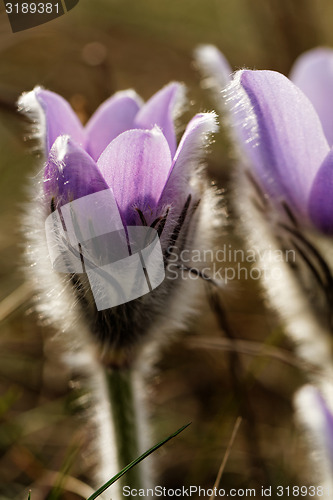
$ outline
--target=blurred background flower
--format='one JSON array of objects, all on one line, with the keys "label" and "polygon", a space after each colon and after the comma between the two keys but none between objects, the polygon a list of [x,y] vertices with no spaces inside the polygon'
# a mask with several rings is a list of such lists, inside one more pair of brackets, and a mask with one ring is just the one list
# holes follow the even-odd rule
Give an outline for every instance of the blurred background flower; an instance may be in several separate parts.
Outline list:
[{"label": "blurred background flower", "polygon": [[[332,331],[332,216],[331,205],[332,193],[331,170],[332,156],[330,139],[331,129],[332,74],[331,70],[333,53],[330,49],[313,49],[301,55],[293,66],[291,73],[299,87],[279,72],[266,70],[241,70],[232,74],[224,57],[213,45],[199,47],[196,53],[198,63],[205,76],[212,80],[211,86],[215,93],[215,100],[230,129],[230,137],[238,157],[234,178],[234,205],[239,214],[240,227],[248,241],[248,246],[257,249],[257,256],[268,298],[281,315],[301,357],[317,368],[323,378],[331,379],[333,372],[331,335]],[[274,255],[277,275],[273,277]],[[289,262],[287,254],[291,252],[295,256]],[[280,252],[279,264],[275,255]]]},{"label": "blurred background flower", "polygon": [[294,402],[298,420],[306,437],[312,467],[308,467],[308,473],[316,482],[322,486],[322,495],[317,495],[328,499],[331,497],[331,493],[333,486],[333,424],[332,401],[332,386],[326,387],[326,399],[314,386],[306,385],[299,390],[296,394]]}]

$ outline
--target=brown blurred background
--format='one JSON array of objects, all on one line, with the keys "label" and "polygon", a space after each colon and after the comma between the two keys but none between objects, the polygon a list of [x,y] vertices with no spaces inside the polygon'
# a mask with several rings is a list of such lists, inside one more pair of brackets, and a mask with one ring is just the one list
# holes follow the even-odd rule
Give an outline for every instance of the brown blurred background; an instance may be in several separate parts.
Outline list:
[{"label": "brown blurred background", "polygon": [[[0,499],[25,499],[30,486],[33,490],[32,498],[73,499],[82,498],[78,485],[60,487],[53,474],[59,470],[84,482],[89,480],[89,467],[77,453],[83,439],[76,417],[75,391],[70,388],[69,377],[53,354],[52,343],[42,340],[50,337],[50,330],[41,324],[32,307],[33,292],[25,282],[22,257],[25,243],[20,227],[20,215],[26,198],[27,179],[33,177],[39,161],[25,141],[26,123],[16,113],[15,103],[20,93],[40,84],[67,97],[84,122],[102,101],[118,89],[134,88],[145,100],[170,80],[183,81],[188,89],[189,104],[182,123],[197,112],[213,108],[214,104],[208,92],[200,87],[200,77],[193,64],[192,50],[200,43],[214,43],[221,49],[234,68],[274,69],[287,74],[295,58],[304,51],[318,45],[333,46],[333,3],[329,0],[129,0],[82,0],[69,14],[44,25],[12,35],[3,8],[0,17],[0,320]],[[257,282],[233,283],[221,296],[233,335],[247,344],[228,341],[204,299],[200,320],[162,352],[156,373],[147,387],[152,425],[157,441],[188,421],[193,422],[189,430],[155,456],[160,484],[171,487],[194,484],[207,488],[213,485],[241,406],[245,406],[245,414],[222,479],[223,488],[258,488],[262,484],[274,486],[307,484],[303,444],[293,422],[291,398],[295,390],[305,379],[302,368],[296,360],[277,320],[265,305]],[[232,160],[222,131],[217,137],[207,162],[209,176],[225,191],[227,200]],[[239,247],[241,241],[234,229],[235,222],[232,215],[220,245],[227,242]],[[263,348],[269,349],[269,356],[263,356]]]}]

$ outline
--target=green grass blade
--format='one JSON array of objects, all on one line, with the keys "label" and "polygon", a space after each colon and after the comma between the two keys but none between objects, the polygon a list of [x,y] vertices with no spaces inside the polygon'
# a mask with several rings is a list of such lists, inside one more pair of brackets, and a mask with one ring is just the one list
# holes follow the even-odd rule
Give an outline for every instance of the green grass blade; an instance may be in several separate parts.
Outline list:
[{"label": "green grass blade", "polygon": [[141,456],[134,460],[107,482],[88,498],[87,500],[94,500],[101,494],[121,477],[125,474],[132,468],[146,458],[152,453],[162,446],[175,437],[188,427],[192,423],[188,423],[166,438],[157,444],[152,447],[141,455]]},{"label": "green grass blade", "polygon": [[31,500],[31,489],[28,494],[28,500]]}]

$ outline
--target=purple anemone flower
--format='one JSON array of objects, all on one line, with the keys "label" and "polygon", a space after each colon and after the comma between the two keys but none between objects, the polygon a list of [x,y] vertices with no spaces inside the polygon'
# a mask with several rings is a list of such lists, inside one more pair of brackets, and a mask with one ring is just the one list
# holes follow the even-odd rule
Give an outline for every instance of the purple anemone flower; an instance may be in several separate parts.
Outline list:
[{"label": "purple anemone flower", "polygon": [[[332,309],[333,283],[332,239],[333,231],[333,156],[332,152],[333,124],[332,114],[333,92],[333,51],[328,49],[316,49],[301,56],[291,72],[291,79],[275,71],[242,70],[232,74],[228,64],[215,47],[206,46],[197,51],[197,59],[204,74],[210,78],[220,112],[231,132],[230,139],[237,149],[238,159],[233,177],[234,187],[234,203],[239,225],[250,247],[257,255],[257,264],[262,269],[261,280],[269,301],[284,320],[286,331],[294,341],[297,352],[301,358],[316,366],[319,372],[332,375],[332,341],[333,319]],[[269,256],[272,250],[283,257],[279,263]]]},{"label": "purple anemone flower", "polygon": [[[199,113],[189,122],[177,146],[174,122],[183,93],[181,84],[171,82],[144,104],[134,91],[119,92],[102,104],[85,126],[81,124],[68,102],[55,93],[39,88],[22,96],[19,102],[20,109],[30,116],[43,153],[43,166],[32,180],[30,199],[24,221],[24,236],[26,241],[27,277],[35,291],[36,307],[40,317],[57,330],[57,341],[52,346],[52,354],[59,351],[75,378],[88,387],[87,411],[94,431],[91,455],[97,461],[96,486],[106,481],[145,449],[144,426],[134,414],[134,407],[140,403],[138,414],[143,419],[140,375],[136,370],[133,390],[127,369],[141,362],[147,370],[160,343],[165,343],[185,327],[189,316],[199,309],[204,287],[193,285],[193,281],[182,279],[182,273],[168,270],[171,247],[179,252],[209,247],[216,228],[216,198],[214,189],[207,184],[202,167],[203,154],[211,133],[217,130],[216,113]],[[111,415],[124,428],[123,415],[128,424],[126,434],[118,433],[111,422]],[[103,366],[109,370],[124,371],[107,385]],[[117,444],[127,438],[125,454],[121,451],[117,457]],[[108,401],[110,391],[118,407],[114,413]],[[141,483],[149,482],[149,471],[143,470]]]},{"label": "purple anemone flower", "polygon": [[229,88],[229,97],[232,102],[232,111],[241,143],[257,181],[262,185],[271,198],[286,204],[296,217],[302,218],[306,224],[310,222],[325,233],[333,233],[333,199],[332,195],[333,183],[333,157],[331,148],[325,136],[321,121],[311,102],[299,88],[283,75],[272,71],[254,71],[244,70],[237,73]]},{"label": "purple anemone flower", "polygon": [[[215,196],[205,179],[202,169],[202,157],[211,133],[217,130],[216,113],[198,113],[188,124],[177,147],[174,119],[179,113],[183,92],[182,84],[170,83],[144,103],[134,91],[119,92],[101,105],[84,127],[67,101],[57,94],[38,87],[22,96],[19,102],[20,109],[32,118],[37,137],[41,140],[45,161],[40,177],[34,182],[31,208],[25,220],[29,242],[29,260],[40,299],[39,310],[64,329],[72,329],[79,320],[77,316],[83,314],[90,331],[100,339],[117,348],[117,356],[111,355],[107,363],[120,365],[128,363],[132,355],[132,347],[140,337],[150,338],[151,332],[178,329],[193,309],[193,299],[202,292],[192,289],[184,294],[185,280],[170,278],[166,269],[166,277],[162,284],[149,293],[127,303],[97,311],[91,296],[91,290],[83,275],[75,271],[64,276],[51,271],[47,255],[44,221],[54,212],[71,202],[105,190],[115,200],[121,220],[116,227],[152,226],[159,234],[165,267],[167,268],[170,249],[175,246],[180,254],[183,249],[200,248],[210,245],[215,223]],[[71,312],[78,310],[64,325],[63,311],[72,300]],[[105,237],[101,254],[108,256],[112,251]]]},{"label": "purple anemone flower", "polygon": [[222,56],[214,47],[206,46],[198,51],[197,57],[204,72],[212,77],[218,82],[230,82],[224,93],[224,102],[227,106],[239,146],[257,182],[271,199],[288,207],[288,211],[301,220],[304,225],[313,226],[325,234],[333,234],[333,122],[333,49],[315,49],[304,54],[297,60],[291,72],[291,80],[279,73],[272,71],[261,71],[241,70],[232,75],[227,63]]},{"label": "purple anemone flower", "polygon": [[45,200],[54,209],[68,202],[105,189],[112,189],[120,211],[124,224],[133,224],[138,221],[138,210],[151,222],[152,218],[163,213],[163,206],[169,205],[175,211],[190,193],[189,178],[192,173],[188,171],[190,155],[198,151],[206,134],[215,129],[215,117],[208,113],[196,115],[187,127],[178,149],[173,118],[182,94],[182,85],[175,83],[171,83],[158,92],[145,105],[134,91],[119,92],[102,104],[84,127],[67,102],[60,96],[52,92],[39,88],[23,96],[20,101],[20,105],[25,111],[33,113],[40,125],[47,162],[44,172],[44,186]]}]

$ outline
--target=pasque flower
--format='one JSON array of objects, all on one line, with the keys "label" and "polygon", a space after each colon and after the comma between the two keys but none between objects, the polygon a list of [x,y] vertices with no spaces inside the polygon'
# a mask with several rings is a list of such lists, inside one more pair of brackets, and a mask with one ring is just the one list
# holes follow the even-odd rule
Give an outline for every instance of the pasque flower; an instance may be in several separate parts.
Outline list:
[{"label": "pasque flower", "polygon": [[[214,47],[200,48],[197,56],[204,73],[213,80],[216,89],[220,80],[225,82],[224,88],[220,85],[217,100],[221,115],[226,117],[233,143],[239,155],[233,178],[235,189],[234,203],[249,247],[260,249],[259,264],[263,267],[262,280],[269,299],[284,319],[287,331],[295,341],[300,355],[328,377],[333,374],[331,333],[332,329],[333,274],[332,245],[333,223],[333,156],[332,152],[333,128],[332,114],[333,92],[333,51],[329,49],[315,49],[301,56],[291,71],[291,80],[276,71],[242,70],[232,74],[227,64]],[[279,263],[268,256],[272,249],[279,251],[282,256],[287,249],[293,251],[295,256],[292,263],[283,257]]]},{"label": "pasque flower", "polygon": [[[322,232],[331,234],[333,232],[332,179],[333,158],[331,147],[325,136],[322,123],[311,102],[297,86],[281,74],[269,71],[249,71],[245,70],[236,74],[230,89],[230,97],[234,105],[234,116],[236,121],[246,125],[239,128],[241,140],[256,177],[270,196],[278,202],[287,204],[290,210],[306,224],[311,223]],[[327,126],[327,137],[330,132]],[[328,103],[331,96],[327,95]]]},{"label": "pasque flower", "polygon": [[[58,329],[58,345],[75,375],[84,373],[85,385],[90,385],[91,411],[90,420],[95,429],[94,454],[98,462],[96,484],[100,486],[147,448],[140,371],[131,372],[150,363],[157,346],[166,340],[174,330],[184,327],[188,315],[194,312],[202,291],[189,280],[170,278],[167,266],[171,247],[173,253],[192,248],[200,249],[210,244],[215,228],[215,193],[208,185],[203,174],[201,162],[210,134],[217,129],[215,113],[199,113],[189,122],[177,148],[174,120],[179,113],[184,94],[182,84],[171,83],[159,91],[145,104],[133,90],[117,93],[101,105],[85,126],[81,124],[67,101],[57,94],[38,87],[20,98],[19,107],[33,120],[35,136],[40,140],[43,157],[43,166],[39,174],[32,179],[31,198],[24,221],[29,275],[37,292],[37,307],[41,317]],[[103,219],[116,217],[117,228],[124,232],[130,249],[130,233],[142,226],[152,227],[158,235],[165,279],[149,293],[136,295],[135,299],[114,307],[97,308],[90,273],[65,265],[66,274],[52,269],[45,223],[57,216],[64,224],[64,211],[75,211],[83,200],[97,197],[101,202]],[[99,252],[108,259],[115,249],[114,233],[110,232],[111,238],[98,239]],[[149,484],[149,472],[136,469],[132,477],[126,476],[127,484]],[[92,227],[88,204],[83,204],[83,228],[89,228],[90,237],[106,234]],[[138,356],[140,348],[146,343],[149,356]],[[112,498],[121,498],[119,487]],[[130,276],[135,285],[136,271]]]},{"label": "pasque flower", "polygon": [[[184,92],[181,84],[171,83],[158,92],[145,104],[134,91],[119,92],[101,105],[85,126],[82,125],[67,101],[57,94],[38,87],[31,92],[23,95],[19,103],[20,108],[31,116],[35,124],[36,134],[41,139],[46,161],[43,170],[43,180],[38,184],[32,211],[38,213],[39,226],[33,223],[30,234],[38,239],[31,243],[30,261],[38,268],[44,268],[40,238],[42,230],[40,226],[51,212],[72,201],[108,189],[112,191],[124,226],[145,225],[152,226],[159,232],[166,261],[169,246],[177,243],[180,250],[184,245],[202,245],[210,231],[211,224],[203,221],[203,215],[211,204],[211,197],[200,172],[200,162],[204,146],[210,133],[216,130],[216,119],[214,113],[199,113],[189,122],[177,148],[174,120],[179,111]],[[113,345],[127,346],[134,344],[136,339],[154,325],[157,318],[164,318],[160,323],[161,328],[173,324],[172,299],[178,297],[179,284],[164,279],[164,285],[147,296],[118,308],[106,311],[97,311],[89,297],[90,292],[84,280],[75,275],[71,279],[77,301],[81,306],[93,332]],[[174,309],[178,324],[186,317],[187,309],[184,297],[181,315],[179,304]],[[45,315],[50,315],[51,305],[48,312],[43,305]],[[118,351],[117,362],[123,363]],[[30,212],[30,226],[33,219]]]},{"label": "pasque flower", "polygon": [[[198,50],[197,58],[204,74],[210,78],[220,111],[229,129],[231,140],[238,155],[233,177],[234,187],[234,204],[241,228],[249,248],[257,250],[262,280],[268,300],[280,314],[286,331],[294,342],[296,351],[304,362],[304,368],[311,368],[308,375],[321,391],[312,386],[304,387],[295,398],[300,421],[308,432],[310,448],[318,466],[312,481],[319,486],[318,495],[328,499],[333,495],[323,486],[332,488],[333,440],[332,392],[333,368],[332,345],[333,261],[332,257],[333,213],[333,51],[328,49],[316,49],[302,55],[295,63],[289,79],[278,72],[242,70],[232,74],[227,62],[214,47],[207,46]],[[271,254],[278,251],[281,258],[276,260]],[[291,260],[287,258],[287,250],[295,256]]]},{"label": "pasque flower", "polygon": [[205,47],[198,52],[201,65],[206,73],[210,74],[217,80],[227,82],[229,72],[229,85],[225,91],[225,102],[231,115],[231,120],[236,132],[238,143],[254,176],[270,198],[287,208],[306,225],[312,225],[322,232],[328,234],[333,234],[333,155],[331,149],[333,145],[333,51],[329,49],[315,49],[301,56],[296,62],[291,72],[290,80],[283,75],[273,71],[261,71],[241,70],[232,75],[225,61],[214,47]]},{"label": "pasque flower", "polygon": [[[179,201],[177,195],[182,192],[185,199],[189,193],[189,187],[180,185],[180,176],[187,177],[182,162],[189,149],[196,148],[197,140],[213,120],[212,116],[207,114],[197,115],[189,125],[179,148],[176,153],[176,138],[173,119],[176,106],[182,93],[182,86],[174,82],[155,94],[145,105],[134,91],[119,92],[100,106],[84,128],[67,102],[60,96],[52,92],[39,88],[21,98],[20,104],[25,110],[39,113],[40,125],[45,128],[44,144],[47,161],[44,173],[44,189],[46,200],[52,202],[54,208],[67,202],[107,188],[112,189],[125,223],[134,223],[138,216],[134,208],[144,210],[148,205],[151,212],[166,202],[175,204]],[[163,194],[171,190],[174,195],[167,200]]]}]

